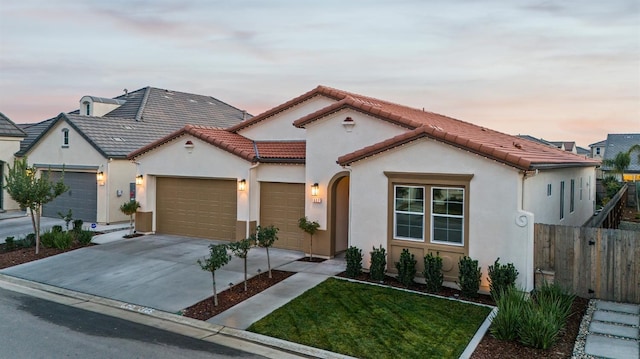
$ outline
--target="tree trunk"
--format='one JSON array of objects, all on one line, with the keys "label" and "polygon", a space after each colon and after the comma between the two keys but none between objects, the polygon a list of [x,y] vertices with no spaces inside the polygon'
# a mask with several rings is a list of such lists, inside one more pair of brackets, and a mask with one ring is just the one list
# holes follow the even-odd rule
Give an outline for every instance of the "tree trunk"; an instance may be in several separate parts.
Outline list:
[{"label": "tree trunk", "polygon": [[271,279],[272,277],[272,273],[270,265],[269,248],[270,247],[266,247],[267,257],[268,262],[268,266],[269,278]]},{"label": "tree trunk", "polygon": [[244,290],[246,293],[247,289],[247,259],[245,256],[244,261]]},{"label": "tree trunk", "polygon": [[39,252],[39,238],[38,227],[36,223],[35,215],[35,211],[34,209],[30,209],[32,222],[34,233],[36,236],[36,246],[35,253],[38,254]]},{"label": "tree trunk", "polygon": [[212,272],[213,295],[214,293],[214,306],[218,306],[218,302],[216,286],[215,277],[215,271]]},{"label": "tree trunk", "polygon": [[131,237],[133,234],[133,214],[131,214],[130,217],[130,229],[129,236]]},{"label": "tree trunk", "polygon": [[313,258],[312,247],[312,240],[313,236],[311,234],[310,236],[310,262],[311,262]]}]

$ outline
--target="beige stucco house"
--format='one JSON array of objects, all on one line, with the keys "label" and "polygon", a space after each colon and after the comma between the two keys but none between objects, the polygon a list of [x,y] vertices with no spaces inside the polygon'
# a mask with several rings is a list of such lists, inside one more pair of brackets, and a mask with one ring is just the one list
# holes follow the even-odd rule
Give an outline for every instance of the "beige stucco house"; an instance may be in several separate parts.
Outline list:
[{"label": "beige stucco house", "polygon": [[390,271],[403,248],[407,248],[419,258],[437,251],[444,259],[445,279],[452,281],[457,277],[457,261],[463,254],[478,259],[485,275],[488,267],[500,256],[502,262],[512,262],[520,272],[519,284],[526,289],[533,288],[533,222],[581,226],[592,214],[595,197],[594,172],[597,162],[565,151],[441,115],[319,85],[313,90],[239,124],[224,129],[196,126],[188,126],[130,154],[129,158],[138,164],[144,179],[137,187],[143,218],[139,230],[231,240],[247,237],[256,225],[275,225],[280,228],[278,247],[301,250],[308,249],[308,240],[297,227],[297,220],[303,215],[320,222],[320,230],[314,238],[314,255],[331,257],[355,245],[365,252],[364,264],[368,268],[369,250],[380,245],[388,250]]},{"label": "beige stucco house", "polygon": [[10,197],[7,191],[4,187],[5,183],[5,176],[8,170],[8,165],[13,166],[13,162],[14,158],[13,154],[19,150],[20,146],[20,141],[28,135],[18,127],[7,117],[4,114],[0,113],[0,211],[15,210],[19,209],[19,205]]},{"label": "beige stucco house", "polygon": [[43,207],[43,215],[54,217],[71,209],[74,217],[88,222],[109,223],[129,220],[118,208],[125,202],[136,197],[135,183],[139,170],[136,164],[127,159],[128,154],[182,127],[187,123],[226,127],[239,123],[250,116],[245,112],[212,97],[150,87],[146,87],[114,98],[87,96],[81,97],[78,110],[68,113],[63,113],[51,119],[24,127],[27,136],[16,153],[18,157],[28,157],[29,164],[35,164],[40,170],[51,170],[54,179],[64,174],[64,181],[71,189]]}]

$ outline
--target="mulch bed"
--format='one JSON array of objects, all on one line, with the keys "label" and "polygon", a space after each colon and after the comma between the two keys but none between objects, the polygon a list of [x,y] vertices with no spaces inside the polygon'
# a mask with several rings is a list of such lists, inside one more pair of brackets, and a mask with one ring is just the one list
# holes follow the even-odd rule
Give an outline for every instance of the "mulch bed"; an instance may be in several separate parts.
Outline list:
[{"label": "mulch bed", "polygon": [[326,259],[324,258],[312,257],[314,258],[309,257],[306,257],[299,259],[296,261],[307,262],[316,263],[320,263],[326,261]]},{"label": "mulch bed", "polygon": [[272,270],[272,278],[269,279],[268,272],[264,272],[247,280],[247,292],[244,291],[244,282],[235,285],[228,289],[218,293],[218,306],[214,306],[213,300],[213,296],[197,303],[184,310],[183,315],[192,318],[205,321],[218,314],[274,285],[295,274],[294,272],[290,272],[277,270]]}]

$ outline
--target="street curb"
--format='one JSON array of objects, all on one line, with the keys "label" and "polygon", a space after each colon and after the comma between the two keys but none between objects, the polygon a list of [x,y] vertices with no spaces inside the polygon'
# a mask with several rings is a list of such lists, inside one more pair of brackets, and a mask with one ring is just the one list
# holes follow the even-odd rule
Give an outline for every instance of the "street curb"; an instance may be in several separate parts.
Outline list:
[{"label": "street curb", "polygon": [[[348,356],[242,330],[218,325],[150,308],[84,293],[48,285],[19,278],[0,273],[0,287],[13,291],[68,305],[143,324],[199,339],[226,345],[239,344],[229,342],[228,338],[243,342],[240,349],[271,358],[306,358],[310,357],[321,358],[354,358]],[[146,321],[140,317],[152,317],[155,321]]]}]

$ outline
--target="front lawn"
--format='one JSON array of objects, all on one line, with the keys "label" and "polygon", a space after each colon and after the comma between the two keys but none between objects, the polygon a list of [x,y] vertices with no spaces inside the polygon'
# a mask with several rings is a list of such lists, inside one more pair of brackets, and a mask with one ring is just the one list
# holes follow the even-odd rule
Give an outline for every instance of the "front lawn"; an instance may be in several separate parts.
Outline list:
[{"label": "front lawn", "polygon": [[398,358],[407,357],[458,358],[491,310],[487,307],[470,304],[383,287],[330,278],[249,327],[249,331],[356,357],[367,358]]}]

